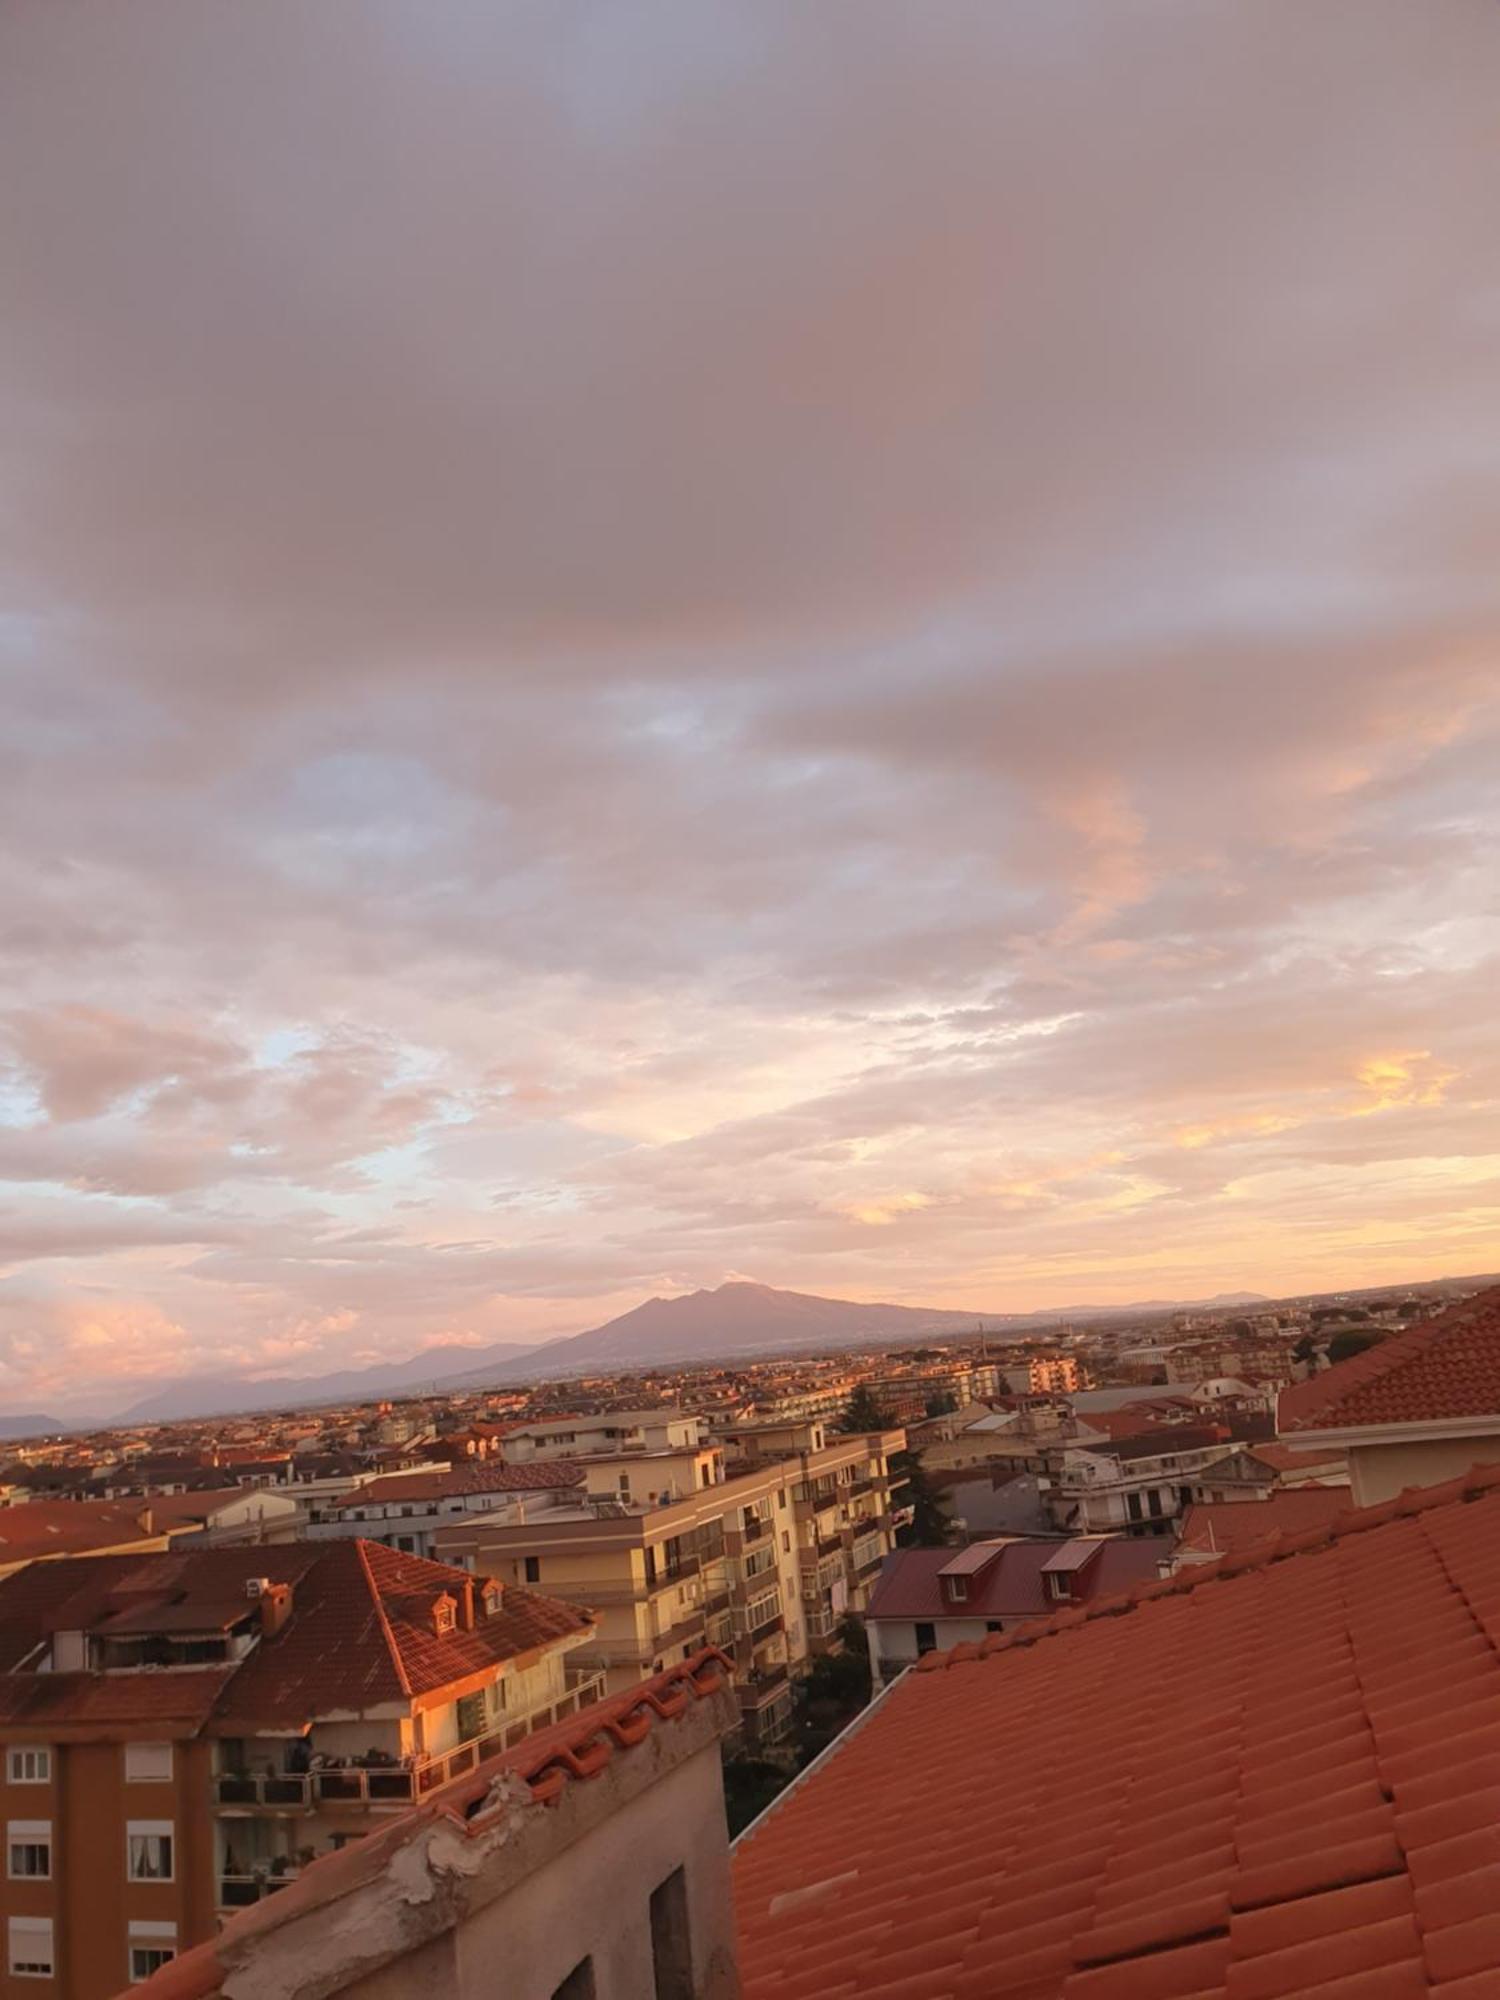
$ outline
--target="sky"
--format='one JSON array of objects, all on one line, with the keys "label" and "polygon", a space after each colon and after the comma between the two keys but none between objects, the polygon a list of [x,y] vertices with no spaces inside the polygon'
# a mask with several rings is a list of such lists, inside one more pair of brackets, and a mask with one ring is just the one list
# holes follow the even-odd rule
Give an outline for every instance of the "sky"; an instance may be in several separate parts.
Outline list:
[{"label": "sky", "polygon": [[586,1328],[648,1296],[741,1276],[831,1295],[990,1309],[1368,1284],[1500,1267],[1500,506],[1499,11],[1486,0],[746,0],[304,1],[10,0],[0,23],[0,1405],[26,1411],[201,1369],[290,1374]]}]

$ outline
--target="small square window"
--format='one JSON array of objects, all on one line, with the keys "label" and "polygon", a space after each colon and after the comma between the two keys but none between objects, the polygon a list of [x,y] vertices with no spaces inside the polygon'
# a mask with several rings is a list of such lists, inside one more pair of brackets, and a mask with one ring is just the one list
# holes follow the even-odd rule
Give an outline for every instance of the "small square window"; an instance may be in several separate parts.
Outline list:
[{"label": "small square window", "polygon": [[177,1955],[177,1926],[172,1922],[132,1921],[128,1926],[129,1946],[129,1979],[132,1984],[146,1980]]},{"label": "small square window", "polygon": [[44,1821],[10,1821],[7,1827],[7,1876],[13,1880],[36,1879],[51,1879],[51,1823]]},{"label": "small square window", "polygon": [[173,1827],[171,1822],[132,1821],[127,1824],[127,1874],[131,1881],[171,1881],[173,1877]]},{"label": "small square window", "polygon": [[8,1921],[8,1969],[13,1976],[51,1978],[54,1973],[53,1925],[51,1918],[11,1917]]},{"label": "small square window", "polygon": [[125,1747],[125,1777],[128,1782],[169,1782],[173,1774],[173,1745],[169,1742],[127,1743]]}]

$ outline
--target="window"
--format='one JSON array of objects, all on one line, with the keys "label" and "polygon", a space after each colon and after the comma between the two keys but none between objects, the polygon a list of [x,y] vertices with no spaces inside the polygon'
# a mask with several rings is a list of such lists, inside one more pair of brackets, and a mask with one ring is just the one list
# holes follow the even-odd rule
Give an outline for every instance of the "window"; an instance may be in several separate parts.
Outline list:
[{"label": "window", "polygon": [[13,1784],[34,1783],[48,1783],[51,1779],[51,1755],[49,1746],[21,1746],[10,1748],[8,1755],[8,1781]]},{"label": "window", "polygon": [[781,1535],[783,1553],[789,1553],[791,1546],[790,1531],[783,1530]]},{"label": "window", "polygon": [[125,1777],[128,1782],[163,1782],[171,1780],[173,1773],[173,1747],[170,1742],[160,1743],[127,1743],[125,1750]]},{"label": "window", "polygon": [[11,1975],[51,1978],[54,1971],[53,1928],[51,1918],[11,1917],[8,1922],[8,1964]]},{"label": "window", "polygon": [[133,1921],[129,1925],[129,1978],[131,1983],[138,1983],[148,1978],[177,1955],[177,1931],[174,1923]]},{"label": "window", "polygon": [[968,1577],[956,1575],[947,1579],[950,1600],[957,1602],[968,1601]]},{"label": "window", "polygon": [[591,1958],[584,1958],[553,1991],[552,2000],[595,2000],[596,1988]]},{"label": "window", "polygon": [[655,2000],[694,2000],[691,1944],[684,1870],[679,1866],[651,1893],[649,1909]]},{"label": "window", "polygon": [[49,1879],[51,1875],[51,1823],[47,1821],[10,1821],[7,1828],[7,1874],[12,1879]]},{"label": "window", "polygon": [[915,1638],[918,1655],[935,1650],[936,1644],[935,1623],[928,1621],[915,1622]]},{"label": "window", "polygon": [[129,1879],[135,1881],[169,1881],[173,1879],[173,1823],[168,1821],[132,1821],[127,1823],[127,1871]]},{"label": "window", "polygon": [[778,1491],[777,1499],[778,1509],[785,1510],[787,1503],[787,1498],[785,1490]]},{"label": "window", "polygon": [[455,1628],[455,1608],[451,1600],[444,1597],[437,1600],[434,1607],[434,1618],[435,1630],[438,1635],[451,1634]]},{"label": "window", "polygon": [[540,1581],[540,1558],[533,1556],[529,1556],[524,1559],[524,1574],[526,1583],[536,1583]]}]

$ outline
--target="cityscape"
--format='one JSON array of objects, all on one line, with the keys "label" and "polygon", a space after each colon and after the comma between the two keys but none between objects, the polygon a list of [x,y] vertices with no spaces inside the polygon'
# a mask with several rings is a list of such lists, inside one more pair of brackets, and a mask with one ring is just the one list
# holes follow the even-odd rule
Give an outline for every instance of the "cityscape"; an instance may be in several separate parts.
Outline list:
[{"label": "cityscape", "polygon": [[1500,2000],[1500,4],[1433,0],[0,0],[0,2000]]}]

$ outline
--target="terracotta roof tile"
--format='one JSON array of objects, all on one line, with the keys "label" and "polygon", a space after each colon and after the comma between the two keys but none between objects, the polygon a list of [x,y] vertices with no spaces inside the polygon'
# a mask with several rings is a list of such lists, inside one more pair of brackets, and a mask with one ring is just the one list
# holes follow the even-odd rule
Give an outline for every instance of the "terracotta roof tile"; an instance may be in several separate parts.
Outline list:
[{"label": "terracotta roof tile", "polygon": [[[36,1702],[35,1674],[13,1672],[47,1634],[60,1629],[93,1629],[127,1608],[143,1614],[160,1605],[164,1623],[181,1625],[183,1613],[201,1605],[219,1616],[226,1604],[250,1612],[245,1583],[256,1576],[291,1586],[292,1604],[285,1625],[218,1676],[219,1698],[207,1726],[213,1733],[240,1734],[256,1728],[303,1727],[320,1715],[408,1700],[592,1629],[586,1613],[521,1588],[506,1586],[495,1614],[440,1635],[432,1611],[440,1595],[460,1597],[486,1579],[353,1538],[277,1545],[82,1558],[30,1566],[0,1581],[0,1683],[11,1702]],[[177,1674],[120,1677],[123,1708],[163,1700],[157,1690],[187,1677]],[[138,1615],[129,1621],[138,1628],[152,1620]]]},{"label": "terracotta roof tile", "polygon": [[[1162,1591],[1147,1588],[1020,1628],[980,1648],[926,1656],[811,1776],[791,1789],[737,1845],[734,1868],[745,2000],[807,2000],[851,1982],[863,2000],[889,2000],[915,1952],[927,1952],[925,2000],[1188,2000],[1405,2000],[1445,1992],[1469,2000],[1462,1984],[1500,1969],[1500,1666],[1486,1628],[1500,1590],[1500,1468],[1482,1468],[1395,1509],[1347,1510],[1309,1536],[1264,1542],[1249,1563],[1195,1565]],[[777,1896],[805,1882],[828,1882],[827,1892],[792,1916],[776,1914]]]},{"label": "terracotta roof tile", "polygon": [[1277,1427],[1283,1434],[1306,1430],[1344,1429],[1493,1415],[1500,1419],[1500,1287],[1493,1287],[1308,1379],[1280,1392]]}]

